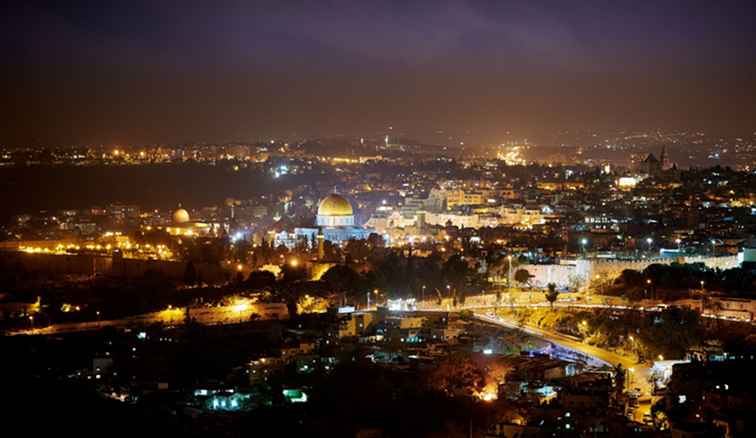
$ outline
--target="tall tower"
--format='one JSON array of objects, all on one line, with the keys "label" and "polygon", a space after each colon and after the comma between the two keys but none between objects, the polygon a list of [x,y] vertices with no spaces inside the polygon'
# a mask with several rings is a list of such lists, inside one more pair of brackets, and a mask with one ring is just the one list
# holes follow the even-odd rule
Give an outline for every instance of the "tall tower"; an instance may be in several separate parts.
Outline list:
[{"label": "tall tower", "polygon": [[317,236],[318,256],[318,260],[322,261],[325,257],[324,244],[325,239],[321,229],[319,232]]},{"label": "tall tower", "polygon": [[665,170],[666,166],[666,160],[667,162],[666,153],[666,145],[663,145],[660,157],[660,164],[661,170]]}]

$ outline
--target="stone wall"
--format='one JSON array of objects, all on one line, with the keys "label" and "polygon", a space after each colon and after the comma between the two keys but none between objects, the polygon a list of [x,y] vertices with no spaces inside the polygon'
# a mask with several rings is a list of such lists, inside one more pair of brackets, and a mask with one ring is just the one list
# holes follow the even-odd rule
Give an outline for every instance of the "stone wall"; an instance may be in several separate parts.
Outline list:
[{"label": "stone wall", "polygon": [[[99,274],[130,278],[139,277],[149,270],[157,271],[176,281],[183,281],[187,263],[182,261],[172,261],[129,259],[115,259],[109,256],[87,255],[30,253],[11,251],[2,251],[0,255],[2,263],[12,267],[19,266],[30,272],[48,273],[55,275],[84,275],[88,276]],[[220,266],[203,263],[196,263],[195,267],[200,278],[207,283],[216,283],[225,281],[226,273]]]},{"label": "stone wall", "polygon": [[577,284],[582,290],[594,282],[600,282],[617,278],[626,269],[641,271],[653,264],[670,264],[674,262],[689,263],[704,263],[707,267],[715,269],[730,269],[739,266],[737,255],[731,256],[715,257],[695,256],[679,258],[664,258],[629,260],[603,259],[589,259],[567,260],[558,265],[523,265],[517,268],[527,269],[534,277],[531,284],[535,287],[545,288],[548,283],[553,282],[560,288],[573,287]]},{"label": "stone wall", "polygon": [[110,273],[112,266],[112,258],[110,257],[91,255],[64,255],[37,253],[33,254],[29,253],[12,251],[4,252],[0,253],[2,259],[2,263],[8,266],[18,266],[29,272],[34,272],[47,273],[55,275],[92,275],[100,273],[104,274]]}]

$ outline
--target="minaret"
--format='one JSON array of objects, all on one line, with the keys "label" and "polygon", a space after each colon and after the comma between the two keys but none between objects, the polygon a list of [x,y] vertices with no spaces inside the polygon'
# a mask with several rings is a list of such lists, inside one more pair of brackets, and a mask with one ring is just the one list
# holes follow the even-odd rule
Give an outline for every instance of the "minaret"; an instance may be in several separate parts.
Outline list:
[{"label": "minaret", "polygon": [[325,255],[324,252],[324,236],[321,229],[319,232],[317,236],[318,248],[318,260],[321,261],[323,260]]}]

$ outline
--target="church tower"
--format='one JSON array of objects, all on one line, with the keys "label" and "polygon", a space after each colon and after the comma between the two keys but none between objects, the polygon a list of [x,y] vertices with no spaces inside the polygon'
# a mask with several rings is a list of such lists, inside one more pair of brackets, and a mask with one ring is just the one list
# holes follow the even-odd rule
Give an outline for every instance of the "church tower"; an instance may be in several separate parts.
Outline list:
[{"label": "church tower", "polygon": [[666,145],[663,145],[662,148],[660,158],[660,164],[661,170],[665,170],[666,168],[667,163],[666,150]]}]

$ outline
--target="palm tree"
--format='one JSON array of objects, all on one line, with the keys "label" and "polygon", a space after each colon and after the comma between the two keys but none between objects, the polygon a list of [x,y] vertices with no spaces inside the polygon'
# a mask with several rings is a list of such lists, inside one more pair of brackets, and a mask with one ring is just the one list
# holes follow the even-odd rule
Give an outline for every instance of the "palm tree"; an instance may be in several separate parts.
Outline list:
[{"label": "palm tree", "polygon": [[551,309],[553,310],[553,306],[555,301],[556,301],[559,294],[558,290],[556,288],[556,284],[554,283],[549,283],[547,286],[548,290],[543,293],[545,293],[545,297],[550,304]]}]

